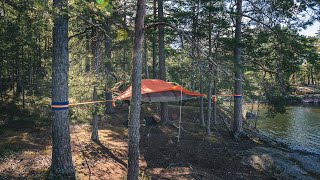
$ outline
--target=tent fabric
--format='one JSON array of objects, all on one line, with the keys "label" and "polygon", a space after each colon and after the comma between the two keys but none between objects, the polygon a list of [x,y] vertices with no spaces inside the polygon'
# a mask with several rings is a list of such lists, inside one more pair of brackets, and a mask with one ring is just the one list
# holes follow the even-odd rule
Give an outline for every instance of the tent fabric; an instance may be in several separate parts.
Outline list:
[{"label": "tent fabric", "polygon": [[[165,81],[158,79],[143,79],[142,82],[141,87],[142,101],[145,102],[163,102],[180,101],[181,99],[181,90],[182,92],[182,99],[184,100],[196,97],[203,96],[204,96],[204,94],[200,94],[186,89],[181,86],[177,85],[174,85]],[[117,97],[114,99],[119,100],[129,100],[131,99],[132,91],[132,86],[129,87],[129,88]]]}]

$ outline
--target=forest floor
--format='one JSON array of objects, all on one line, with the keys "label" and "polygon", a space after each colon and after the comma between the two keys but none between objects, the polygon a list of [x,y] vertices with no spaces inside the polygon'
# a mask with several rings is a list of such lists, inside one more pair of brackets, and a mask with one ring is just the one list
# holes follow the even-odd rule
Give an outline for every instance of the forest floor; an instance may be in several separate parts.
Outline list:
[{"label": "forest floor", "polygon": [[[178,128],[177,130],[179,110],[177,106],[169,106],[169,113],[172,118],[172,123],[165,126],[158,125],[152,128],[141,126],[140,159],[140,179],[270,179],[279,178],[278,173],[270,169],[264,168],[264,162],[260,162],[261,158],[257,160],[259,167],[255,168],[251,165],[245,164],[244,159],[245,155],[257,153],[256,151],[250,152],[255,148],[267,148],[269,145],[245,137],[238,141],[232,138],[222,123],[219,122],[213,130],[212,136],[206,136],[203,129],[197,125],[199,114],[198,108],[186,106],[182,108],[182,128],[180,142],[177,142]],[[116,109],[116,114],[105,116],[101,119],[99,126],[99,142],[94,142],[90,139],[91,133],[89,124],[85,124],[75,123],[71,125],[71,142],[73,159],[78,179],[125,179],[126,176],[128,131],[124,124],[127,117],[128,108]],[[0,128],[0,179],[45,179],[51,162],[51,131],[49,126],[37,125],[30,123],[25,127],[25,122],[18,125],[10,125]],[[156,114],[157,110],[156,106],[143,105],[142,117]]]}]

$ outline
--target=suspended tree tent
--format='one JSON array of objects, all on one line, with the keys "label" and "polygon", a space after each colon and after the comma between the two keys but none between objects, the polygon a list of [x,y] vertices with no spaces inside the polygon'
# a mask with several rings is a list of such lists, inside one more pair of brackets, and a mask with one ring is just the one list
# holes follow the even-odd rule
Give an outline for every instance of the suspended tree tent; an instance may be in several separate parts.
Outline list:
[{"label": "suspended tree tent", "polygon": [[[204,94],[200,94],[186,89],[181,86],[177,85],[174,85],[165,81],[158,79],[142,79],[141,90],[142,97],[141,101],[144,102],[166,102],[179,101],[193,98],[197,97],[204,96]],[[115,100],[129,100],[131,99],[132,91],[132,87],[131,85],[128,89],[115,98]]]}]

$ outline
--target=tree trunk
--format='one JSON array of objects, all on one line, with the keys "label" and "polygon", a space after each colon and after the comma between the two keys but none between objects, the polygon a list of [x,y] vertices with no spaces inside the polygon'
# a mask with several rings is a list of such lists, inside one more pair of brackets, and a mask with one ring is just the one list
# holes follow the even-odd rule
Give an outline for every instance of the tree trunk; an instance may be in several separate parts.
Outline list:
[{"label": "tree trunk", "polygon": [[[164,27],[165,26],[161,25],[159,27],[159,57],[160,75],[160,79],[166,81],[166,72],[165,57],[164,38]],[[168,103],[164,102],[161,102],[161,120],[163,124],[166,124],[168,120]],[[164,21],[163,6],[163,0],[158,0],[158,13],[159,21],[162,22]]]},{"label": "tree trunk", "polygon": [[[2,77],[2,68],[3,64],[2,66],[2,61],[0,61],[0,102],[2,102],[3,98],[3,85],[2,80],[3,82]],[[2,58],[1,56],[0,58]]]},{"label": "tree trunk", "polygon": [[309,86],[310,84],[310,73],[311,75],[310,71],[310,68],[307,64],[307,82]]},{"label": "tree trunk", "polygon": [[5,59],[3,54],[4,54],[2,50],[0,50],[0,59],[2,59],[0,62],[0,102],[2,102],[3,98],[3,92],[4,94],[3,90],[4,92],[3,83],[3,77],[2,73],[3,71],[2,69],[4,65],[4,59]]},{"label": "tree trunk", "polygon": [[[23,69],[21,69],[21,76],[19,82],[20,80],[21,91],[22,95],[22,99],[23,109],[25,109],[25,78]],[[24,67],[24,47],[22,44],[21,61],[21,67]]]},{"label": "tree trunk", "polygon": [[20,97],[22,89],[21,84],[21,80],[22,74],[21,76],[22,68],[21,70],[22,62],[21,64],[23,56],[22,53],[23,55],[23,45],[21,45],[21,53],[19,57],[19,54],[17,54],[16,65],[15,64],[16,70],[16,86],[15,97],[18,99]]},{"label": "tree trunk", "polygon": [[10,83],[11,89],[14,93],[15,87],[14,89],[15,85],[14,87],[15,81],[15,61],[17,60],[13,59],[11,63],[11,72],[10,74],[11,78],[10,82],[11,81]]},{"label": "tree trunk", "polygon": [[123,77],[126,81],[126,49],[124,46],[123,51],[123,60],[122,69],[123,73]]},{"label": "tree trunk", "polygon": [[[211,135],[211,125],[212,103],[212,70],[212,65],[209,65],[209,73],[208,82],[209,80],[208,87],[208,112],[207,129],[207,135]],[[212,27],[211,23],[212,19],[211,13],[209,13],[209,46],[209,52],[208,56],[211,57],[212,57],[212,39],[211,35]],[[210,5],[211,7],[211,2]]]},{"label": "tree trunk", "polygon": [[[68,45],[68,15],[61,11],[67,7],[68,1],[66,0],[53,0],[53,7],[59,9],[61,13],[55,16],[54,20],[53,33],[52,72],[52,104],[68,104],[68,72],[69,68]],[[68,108],[55,108],[52,112],[53,117],[52,126],[52,155],[51,174],[53,179],[75,179],[75,171],[72,160],[70,141],[69,118],[69,113]]]},{"label": "tree trunk", "polygon": [[92,61],[94,71],[98,73],[101,69],[101,58],[102,60],[101,51],[101,33],[99,29],[95,28],[93,28],[92,35],[92,47],[93,63]]},{"label": "tree trunk", "polygon": [[145,58],[144,57],[145,60],[145,79],[149,79],[148,64],[148,51],[147,42],[147,38],[145,38],[144,42],[144,46],[145,54],[144,52]]},{"label": "tree trunk", "polygon": [[[153,67],[152,71],[153,73],[153,79],[156,79],[157,77],[157,73],[156,69],[157,67],[156,50],[156,26],[154,29],[154,33],[152,41],[152,52],[153,64],[152,68]],[[153,0],[153,17],[155,22],[157,18],[157,5],[156,7],[157,0]]]},{"label": "tree trunk", "polygon": [[30,82],[32,89],[33,92],[36,92],[37,95],[40,94],[39,81],[41,78],[41,74],[43,70],[42,71],[41,61],[42,57],[41,48],[41,32],[39,29],[38,38],[38,47],[37,58],[37,62],[35,62],[32,69],[30,73]]},{"label": "tree trunk", "polygon": [[90,31],[86,31],[86,48],[87,54],[85,60],[85,72],[87,72],[87,74],[90,70],[90,56],[91,52],[90,43]]},{"label": "tree trunk", "polygon": [[107,88],[106,90],[106,95],[105,93],[106,97],[106,100],[108,100],[106,103],[106,114],[113,114],[115,112],[113,107],[111,99],[112,101],[113,97],[112,94]]},{"label": "tree trunk", "polygon": [[[92,128],[92,132],[91,139],[94,141],[99,141],[98,128],[98,123],[99,119],[98,114],[98,109],[97,105],[92,105],[94,106],[93,115]],[[93,98],[93,99],[91,100],[96,101],[98,100],[97,95],[97,91],[96,89],[97,85],[94,85]]]},{"label": "tree trunk", "polygon": [[24,110],[25,108],[25,81],[24,77],[21,84],[22,88],[22,105],[24,106],[22,106]]},{"label": "tree trunk", "polygon": [[311,69],[310,67],[311,73],[310,72],[311,80],[311,84],[314,85],[315,84],[314,80],[314,76],[313,69],[314,69],[312,65],[311,64]]},{"label": "tree trunk", "polygon": [[252,103],[251,106],[252,104],[250,112],[252,114],[253,113],[254,105],[254,100],[252,100]]},{"label": "tree trunk", "polygon": [[240,45],[241,39],[241,33],[242,5],[242,0],[237,0],[236,3],[237,12],[235,28],[235,42],[236,42],[234,50],[234,56],[235,76],[235,88],[234,105],[234,125],[233,129],[235,138],[237,138],[241,135],[242,131],[242,80],[241,59],[241,49]]},{"label": "tree trunk", "polygon": [[215,98],[214,97],[213,104],[213,124],[216,125],[217,123],[217,80],[216,76],[217,76],[216,70],[214,71],[214,75],[213,90],[213,94]]},{"label": "tree trunk", "polygon": [[[204,104],[203,96],[200,96],[200,122],[202,127],[205,127],[204,112],[204,107],[203,102]],[[203,69],[202,64],[200,64],[199,67],[199,76],[200,90],[200,94],[203,94],[203,71],[202,73]]]},{"label": "tree trunk", "polygon": [[128,165],[128,169],[127,180],[138,180],[139,170],[139,142],[140,136],[139,132],[140,124],[141,99],[141,83],[142,75],[141,77],[142,71],[142,51],[144,31],[145,2],[145,0],[138,0],[137,7],[137,11],[135,19],[135,25],[134,38],[133,51],[132,74],[132,96],[130,105],[129,116],[129,136]]},{"label": "tree trunk", "polygon": [[[260,90],[258,97],[257,106],[257,110],[255,116],[255,124],[254,126],[256,130],[257,127],[257,123],[259,115],[260,107],[260,101],[262,93],[262,90]],[[265,81],[265,78],[267,74],[265,71],[264,73],[261,84],[263,85],[261,86],[265,86],[265,83],[264,85]]]},{"label": "tree trunk", "polygon": [[257,123],[260,109],[260,98],[259,96],[257,103],[257,111],[255,115],[255,123],[254,127],[256,130],[257,126]]},{"label": "tree trunk", "polygon": [[111,35],[110,25],[108,21],[106,23],[107,36],[105,38],[105,67],[106,85],[106,100],[108,100],[108,102],[106,102],[105,109],[106,107],[105,112],[106,114],[110,114],[114,113],[114,109],[110,100],[112,100],[112,94],[109,90],[110,87],[111,89],[111,61],[111,55],[112,57],[111,49],[112,43],[110,35]]},{"label": "tree trunk", "polygon": [[196,29],[197,25],[195,24],[197,23],[196,20],[196,10],[195,12],[196,6],[194,2],[192,9],[193,18],[192,19],[192,36],[191,53],[191,62],[192,66],[191,73],[191,90],[194,91],[195,91],[195,67],[194,63],[195,55],[195,44],[194,46],[195,41],[196,37],[195,39]]},{"label": "tree trunk", "polygon": [[[212,79],[211,81],[212,77],[212,73],[211,75],[212,72],[209,72],[209,77],[208,92],[208,112],[207,117],[208,115],[207,124],[207,135],[211,135],[211,121],[212,105],[211,107],[212,103]],[[212,70],[211,66],[210,69],[211,70]]]},{"label": "tree trunk", "polygon": [[[127,60],[126,59],[126,50],[127,52],[126,46],[124,46],[123,51],[123,61],[122,65],[123,77],[126,82],[126,68],[127,70],[126,64]],[[123,19],[125,26],[126,24],[126,13],[127,15],[126,10],[126,8],[124,8],[124,14],[123,12],[124,16]],[[124,7],[126,7],[126,1],[124,1]]]}]

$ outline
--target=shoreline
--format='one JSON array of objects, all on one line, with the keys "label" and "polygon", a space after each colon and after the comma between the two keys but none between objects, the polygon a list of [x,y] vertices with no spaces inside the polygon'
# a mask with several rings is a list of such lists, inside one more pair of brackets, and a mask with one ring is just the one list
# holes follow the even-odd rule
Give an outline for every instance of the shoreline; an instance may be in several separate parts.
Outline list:
[{"label": "shoreline", "polygon": [[[274,174],[281,179],[320,179],[320,156],[316,153],[304,151],[293,149],[287,144],[267,135],[267,134],[260,130],[255,129],[246,122],[244,120],[243,127],[244,133],[244,137],[250,140],[253,147],[248,148],[248,149],[239,153],[239,156],[242,157],[242,164],[253,168],[260,171],[267,172]],[[228,121],[229,127],[232,121],[231,117],[225,112],[220,110],[220,114]]]},{"label": "shoreline", "polygon": [[311,155],[320,156],[320,153],[310,151],[301,149],[295,149],[291,147],[290,146],[288,143],[281,141],[280,141],[263,131],[264,130],[255,129],[251,127],[250,131],[254,131],[253,132],[258,134],[258,137],[259,135],[261,139],[269,139],[265,141],[267,142],[265,143],[271,143],[276,145],[282,148],[283,148],[287,149],[287,151],[299,153],[306,155]]},{"label": "shoreline", "polygon": [[[320,179],[320,157],[318,153],[301,150],[291,148],[288,144],[280,141],[267,135],[261,130],[256,130],[247,126],[243,129],[247,137],[253,141],[253,143],[259,141],[263,142],[262,146],[257,144],[254,148],[252,148],[246,151],[243,156],[243,164],[250,166],[256,169],[262,169],[266,171],[271,171],[273,168],[275,173],[280,173],[279,176],[283,178],[294,179]],[[258,163],[253,161],[253,159],[257,159]],[[252,154],[253,153],[255,158],[252,158]]]}]

